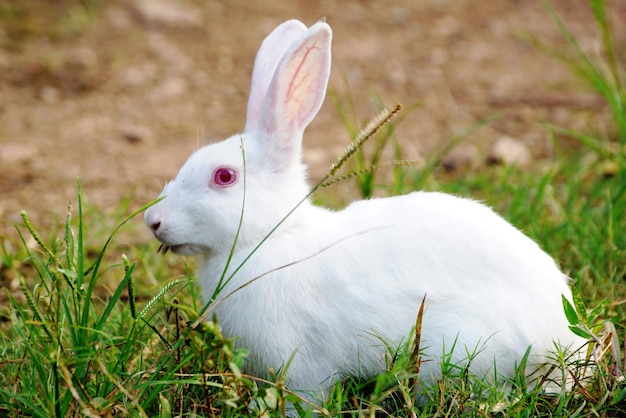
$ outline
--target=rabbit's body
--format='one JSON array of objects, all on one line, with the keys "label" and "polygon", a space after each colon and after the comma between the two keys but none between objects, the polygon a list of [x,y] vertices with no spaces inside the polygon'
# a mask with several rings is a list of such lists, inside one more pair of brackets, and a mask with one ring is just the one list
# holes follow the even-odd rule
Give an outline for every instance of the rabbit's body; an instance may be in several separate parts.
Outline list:
[{"label": "rabbit's body", "polygon": [[[383,342],[395,348],[410,338],[421,300],[426,295],[421,344],[426,361],[421,366],[421,378],[432,378],[440,374],[439,360],[446,351],[452,351],[452,362],[460,364],[466,362],[468,353],[479,353],[472,361],[472,371],[481,376],[494,373],[494,359],[499,371],[510,375],[530,345],[535,353],[546,353],[555,350],[554,341],[570,345],[573,339],[560,304],[561,294],[569,294],[567,280],[549,256],[532,241],[481,203],[440,193],[417,192],[408,195],[353,203],[341,212],[330,212],[307,204],[291,215],[291,220],[263,244],[223,291],[224,295],[263,273],[294,263],[260,278],[216,306],[215,311],[229,337],[241,336],[240,344],[251,349],[250,365],[254,374],[265,374],[270,367],[277,369],[296,352],[287,374],[288,385],[295,389],[324,390],[338,377],[349,375],[367,376],[385,370],[385,353]],[[200,276],[205,297],[210,298],[224,267],[227,254],[202,260]],[[249,247],[238,249],[231,264],[234,268],[253,250]],[[545,362],[544,357],[530,362]]]},{"label": "rabbit's body", "polygon": [[255,62],[245,132],[196,151],[162,192],[164,199],[148,209],[144,219],[164,246],[179,254],[195,254],[201,257],[200,281],[204,297],[210,301],[221,277],[230,278],[215,299],[231,295],[213,307],[226,336],[240,338],[239,343],[250,351],[248,369],[259,376],[286,365],[293,356],[286,377],[290,388],[323,393],[337,378],[346,375],[370,375],[385,369],[385,345],[396,347],[410,339],[422,299],[426,296],[421,345],[427,361],[420,366],[422,378],[436,378],[440,373],[439,358],[452,351],[451,361],[463,364],[470,353],[472,372],[484,377],[496,372],[510,377],[531,345],[530,364],[542,363],[558,344],[575,350],[585,343],[569,331],[560,296],[571,297],[566,277],[540,247],[484,205],[474,201],[440,193],[417,192],[404,196],[356,202],[338,213],[314,206],[308,199],[298,206],[309,191],[301,158],[302,134],[323,103],[329,73],[331,32],[328,25],[320,21],[308,29],[293,19],[279,26],[264,40]]}]

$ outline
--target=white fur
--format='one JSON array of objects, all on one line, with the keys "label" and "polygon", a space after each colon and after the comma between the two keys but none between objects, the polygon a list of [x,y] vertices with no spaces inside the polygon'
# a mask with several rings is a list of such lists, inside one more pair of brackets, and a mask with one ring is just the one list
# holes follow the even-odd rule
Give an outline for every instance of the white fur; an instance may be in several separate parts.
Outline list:
[{"label": "white fur", "polygon": [[[239,343],[251,351],[247,370],[260,376],[284,365],[296,353],[286,376],[290,388],[323,394],[336,379],[348,375],[371,375],[385,369],[383,341],[394,346],[410,338],[422,297],[427,294],[422,333],[423,354],[429,360],[421,365],[422,378],[435,379],[440,373],[439,358],[455,344],[452,361],[464,363],[468,352],[481,351],[471,362],[471,371],[482,376],[492,375],[496,361],[498,373],[509,377],[529,346],[533,346],[531,363],[541,363],[555,348],[554,343],[576,349],[585,342],[569,331],[561,302],[561,295],[571,298],[567,279],[554,262],[538,245],[483,204],[441,193],[416,192],[404,196],[356,202],[338,213],[314,205],[306,199],[243,265],[219,295],[219,299],[248,281],[277,268],[216,306],[215,310],[226,337],[241,337]],[[256,58],[245,132],[196,151],[162,192],[164,199],[146,211],[145,219],[159,241],[179,254],[200,254],[200,279],[204,297],[209,301],[226,266],[243,210],[243,221],[227,277],[252,253],[254,248],[309,191],[301,158],[302,133],[323,103],[330,67],[331,27],[320,21],[308,29],[298,21],[287,21],[266,38]],[[237,170],[239,180],[227,188],[213,184],[213,173],[220,166]]]}]

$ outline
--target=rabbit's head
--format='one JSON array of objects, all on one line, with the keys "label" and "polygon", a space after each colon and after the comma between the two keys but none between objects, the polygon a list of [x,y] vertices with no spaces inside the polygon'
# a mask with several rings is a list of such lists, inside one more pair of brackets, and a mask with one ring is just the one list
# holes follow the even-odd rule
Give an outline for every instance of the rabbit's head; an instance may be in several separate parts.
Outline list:
[{"label": "rabbit's head", "polygon": [[319,22],[307,29],[300,21],[290,20],[277,27],[263,42],[255,60],[245,130],[221,142],[201,148],[192,155],[180,170],[176,178],[167,184],[161,194],[162,200],[146,211],[145,220],[157,238],[172,251],[183,254],[210,253],[230,250],[236,236],[241,245],[257,243],[291,210],[307,195],[306,169],[301,160],[301,147],[303,131],[318,112],[324,99],[330,70],[331,29],[325,22]]}]

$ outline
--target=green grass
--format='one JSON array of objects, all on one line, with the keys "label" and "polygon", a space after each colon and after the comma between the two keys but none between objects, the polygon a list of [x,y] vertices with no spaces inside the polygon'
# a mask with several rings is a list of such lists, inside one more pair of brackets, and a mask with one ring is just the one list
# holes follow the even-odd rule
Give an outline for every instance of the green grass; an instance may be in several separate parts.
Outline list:
[{"label": "green grass", "polygon": [[[215,319],[192,326],[203,308],[193,276],[194,267],[179,257],[157,255],[155,242],[128,247],[120,237],[143,225],[129,199],[122,202],[114,224],[97,208],[84,205],[79,187],[75,210],[62,226],[43,231],[29,224],[27,214],[18,229],[23,239],[17,243],[2,239],[0,269],[3,280],[19,280],[20,292],[4,291],[10,303],[0,311],[0,416],[60,417],[71,416],[281,416],[291,401],[304,417],[311,413],[283,384],[284,375],[278,370],[269,384],[240,372],[246,353],[223,336]],[[415,189],[440,190],[483,200],[534,239],[561,264],[581,296],[575,307],[564,306],[574,330],[596,340],[598,367],[587,387],[552,397],[528,386],[522,372],[511,382],[510,393],[470,375],[467,370],[441,359],[443,378],[431,384],[419,380],[419,341],[408,337],[404,347],[388,349],[388,371],[370,380],[349,379],[336,385],[323,410],[333,417],[348,411],[357,416],[591,416],[608,417],[626,415],[625,355],[626,293],[626,118],[624,111],[623,68],[602,1],[591,1],[606,52],[606,60],[587,58],[548,5],[548,11],[561,28],[572,50],[557,53],[606,101],[610,111],[611,134],[604,137],[547,125],[540,128],[553,138],[556,154],[524,171],[500,165],[451,175],[438,166],[442,155],[463,138],[450,138],[450,144],[418,167],[395,164],[388,179],[373,167],[385,165],[383,148],[390,147],[392,159],[403,162],[401,138],[396,138],[393,125],[384,125],[355,159],[354,177],[348,169],[347,181],[356,180],[356,189],[366,197],[376,190],[393,194]],[[338,108],[348,129],[356,135],[358,124],[338,99]],[[416,406],[416,390],[430,384],[431,398]],[[333,187],[319,190],[317,199],[332,200]],[[578,141],[578,146],[566,150],[559,147],[563,140]]]},{"label": "green grass", "polygon": [[23,50],[33,38],[47,38],[53,40],[79,36],[85,33],[93,23],[93,19],[99,10],[100,0],[65,0],[61,2],[37,1],[3,0],[0,4],[0,24],[3,28],[3,36],[0,42],[0,46],[10,50]]}]

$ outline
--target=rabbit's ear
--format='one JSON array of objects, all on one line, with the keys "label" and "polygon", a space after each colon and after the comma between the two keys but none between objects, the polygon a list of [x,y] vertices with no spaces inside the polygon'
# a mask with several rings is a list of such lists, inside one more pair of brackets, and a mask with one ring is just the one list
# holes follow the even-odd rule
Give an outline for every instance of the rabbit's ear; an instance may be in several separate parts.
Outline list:
[{"label": "rabbit's ear", "polygon": [[247,118],[245,132],[253,132],[258,129],[258,125],[262,103],[277,66],[285,53],[292,45],[297,40],[306,32],[307,28],[302,22],[294,19],[284,22],[273,30],[263,41],[255,59],[251,85],[250,96],[247,109]]},{"label": "rabbit's ear", "polygon": [[332,31],[327,23],[320,21],[309,28],[287,51],[278,64],[261,106],[258,124],[254,132],[262,143],[260,145],[265,151],[268,159],[276,164],[275,169],[280,169],[300,161],[300,151],[303,131],[318,112],[324,100],[330,72]]}]

